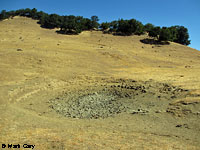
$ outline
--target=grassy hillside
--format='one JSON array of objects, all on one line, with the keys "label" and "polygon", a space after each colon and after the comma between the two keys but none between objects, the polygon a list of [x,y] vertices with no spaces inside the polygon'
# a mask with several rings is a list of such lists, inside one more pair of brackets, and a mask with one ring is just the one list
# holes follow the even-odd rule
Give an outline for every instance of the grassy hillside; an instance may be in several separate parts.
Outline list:
[{"label": "grassy hillside", "polygon": [[[0,143],[27,144],[35,144],[37,149],[137,149],[199,149],[200,119],[200,52],[192,48],[171,42],[170,45],[153,45],[140,43],[141,39],[149,38],[145,35],[139,36],[115,36],[107,34],[103,34],[99,31],[85,31],[78,35],[64,35],[58,34],[53,30],[45,29],[40,27],[36,20],[23,17],[14,17],[14,19],[5,20],[0,22],[0,115]],[[50,100],[63,99],[80,95],[86,95],[95,92],[99,94],[102,89],[107,89],[118,92],[120,96],[124,93],[128,93],[128,99],[136,99],[134,109],[141,109],[145,108],[149,113],[142,115],[138,112],[125,112],[103,119],[76,119],[64,116],[53,109]],[[128,87],[134,86],[139,87],[139,85],[145,86],[147,92],[146,95],[140,95],[136,96]],[[163,89],[164,84],[168,84],[172,91],[158,93],[159,89]],[[155,103],[156,107],[150,107],[150,102]],[[120,85],[124,90],[116,89]],[[137,86],[133,81],[133,80],[137,82]],[[186,92],[181,93],[181,89]]]}]

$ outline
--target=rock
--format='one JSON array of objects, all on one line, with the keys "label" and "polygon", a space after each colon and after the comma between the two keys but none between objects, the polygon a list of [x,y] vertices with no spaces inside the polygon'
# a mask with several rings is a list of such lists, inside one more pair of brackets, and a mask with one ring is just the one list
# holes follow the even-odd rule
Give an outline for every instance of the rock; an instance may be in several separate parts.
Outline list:
[{"label": "rock", "polygon": [[178,127],[182,127],[188,129],[190,129],[188,125],[189,124],[182,124],[184,125],[179,124],[175,126]]},{"label": "rock", "polygon": [[139,110],[132,110],[131,114],[145,114],[149,112],[149,111],[141,109],[137,109]]},{"label": "rock", "polygon": [[18,48],[17,51],[24,51],[22,49]]},{"label": "rock", "polygon": [[182,127],[182,125],[176,125],[176,127]]},{"label": "rock", "polygon": [[155,111],[155,113],[162,113],[160,112],[162,111],[159,110]]}]

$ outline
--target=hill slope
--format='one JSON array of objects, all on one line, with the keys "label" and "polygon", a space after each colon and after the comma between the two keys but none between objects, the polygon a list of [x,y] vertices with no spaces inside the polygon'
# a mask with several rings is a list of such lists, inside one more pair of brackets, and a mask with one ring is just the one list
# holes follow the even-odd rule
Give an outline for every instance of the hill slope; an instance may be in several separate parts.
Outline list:
[{"label": "hill slope", "polygon": [[[64,35],[58,34],[53,30],[43,29],[38,25],[36,20],[22,17],[16,17],[13,19],[0,22],[0,114],[0,143],[27,144],[35,144],[37,149],[152,149],[199,149],[200,119],[200,52],[194,49],[175,43],[170,43],[170,45],[153,45],[140,43],[140,40],[147,38],[145,35],[141,36],[116,36],[103,34],[99,31],[91,31],[84,32],[79,35]],[[73,103],[73,99],[78,100],[88,107],[93,106],[88,100],[93,99],[96,111],[90,114],[84,109],[75,103]],[[67,111],[68,106],[67,100],[72,100],[72,104]],[[84,117],[92,114],[91,119]],[[100,106],[105,113],[101,114]],[[112,104],[112,108],[108,107],[108,104]],[[108,103],[103,101],[108,98]],[[81,115],[84,119],[78,119]],[[76,111],[71,110],[72,106]],[[101,106],[98,101],[102,101]],[[113,107],[117,109],[111,111]]]}]

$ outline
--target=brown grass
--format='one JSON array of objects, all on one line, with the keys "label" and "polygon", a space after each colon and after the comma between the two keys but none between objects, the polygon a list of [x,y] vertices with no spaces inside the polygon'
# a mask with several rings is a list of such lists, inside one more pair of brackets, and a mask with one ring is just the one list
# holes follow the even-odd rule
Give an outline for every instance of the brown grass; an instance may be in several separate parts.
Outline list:
[{"label": "brown grass", "polygon": [[[200,52],[194,49],[175,43],[168,45],[154,46],[141,43],[140,40],[147,38],[146,35],[142,36],[116,36],[103,34],[99,31],[86,31],[78,35],[62,35],[55,33],[55,30],[41,29],[36,20],[20,17],[16,18],[0,22],[0,115],[0,142],[4,143],[8,142],[13,143],[25,143],[36,144],[36,149],[137,149],[199,149],[198,137],[193,134],[200,131],[194,130],[190,135],[195,138],[188,140],[184,137],[186,133],[179,137],[172,134],[157,133],[146,129],[145,124],[137,124],[137,117],[122,115],[116,117],[103,120],[82,120],[65,118],[52,111],[47,105],[48,100],[64,92],[74,89],[75,91],[91,85],[98,86],[105,84],[104,80],[123,78],[123,79],[146,80],[152,79],[158,82],[164,82],[179,86],[183,88],[198,91],[200,90]],[[175,101],[174,103],[184,102],[189,103],[199,101],[199,98],[188,98]]]}]

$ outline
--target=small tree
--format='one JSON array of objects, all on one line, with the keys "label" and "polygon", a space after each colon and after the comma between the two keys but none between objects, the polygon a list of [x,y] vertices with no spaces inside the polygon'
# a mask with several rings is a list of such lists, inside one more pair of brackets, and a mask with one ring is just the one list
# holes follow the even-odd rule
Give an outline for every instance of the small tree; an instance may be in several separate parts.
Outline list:
[{"label": "small tree", "polygon": [[23,16],[25,14],[25,10],[24,9],[20,9],[15,11],[15,15],[19,16]]},{"label": "small tree", "polygon": [[176,26],[177,31],[178,35],[177,33],[177,40],[176,38],[175,42],[185,45],[189,45],[190,43],[188,29],[183,26]]},{"label": "small tree", "polygon": [[6,10],[2,10],[0,16],[0,20],[2,20],[7,18],[7,14]]},{"label": "small tree", "polygon": [[118,26],[117,30],[116,30],[118,34],[125,35],[131,35],[132,33],[131,29],[130,28],[130,24],[132,24],[127,21],[129,20],[125,20],[122,19],[118,20]]},{"label": "small tree", "polygon": [[149,36],[159,39],[160,29],[159,25],[158,27],[151,28],[153,29],[149,31]]},{"label": "small tree", "polygon": [[170,31],[167,27],[163,27],[160,31],[159,37],[159,41],[169,41],[171,39],[172,35]]},{"label": "small tree", "polygon": [[94,30],[94,28],[98,29],[99,23],[98,24],[99,19],[98,16],[92,16],[91,19],[91,25]]},{"label": "small tree", "polygon": [[100,27],[102,30],[106,30],[110,27],[110,23],[106,22],[102,22],[104,23],[101,23]]},{"label": "small tree", "polygon": [[40,17],[39,15],[40,18],[39,23],[40,23],[42,27],[46,27],[46,24],[48,23],[46,23],[49,16],[48,14],[41,12],[39,13]]},{"label": "small tree", "polygon": [[136,24],[136,32],[135,30],[134,34],[139,35],[140,35],[144,34],[145,30],[144,31],[144,26],[141,22],[137,21]]},{"label": "small tree", "polygon": [[168,28],[170,30],[171,36],[170,41],[174,42],[175,41],[177,40],[178,32],[177,28],[175,27],[177,26],[172,26]]},{"label": "small tree", "polygon": [[27,8],[25,9],[23,14],[21,14],[22,16],[31,17],[31,9]]},{"label": "small tree", "polygon": [[92,25],[91,20],[87,18],[83,18],[81,21],[82,29],[85,30],[89,30],[93,29]]},{"label": "small tree", "polygon": [[112,32],[116,32],[118,28],[119,23],[117,22],[119,21],[112,21],[110,24],[110,31]]},{"label": "small tree", "polygon": [[38,19],[37,14],[37,9],[35,8],[33,8],[30,13],[31,17],[34,19]]},{"label": "small tree", "polygon": [[154,27],[154,25],[150,23],[146,23],[148,24],[144,25],[144,31],[145,31],[149,33]]},{"label": "small tree", "polygon": [[63,34],[77,34],[81,32],[82,32],[82,25],[80,19],[81,18],[75,18],[77,17],[70,15],[72,16],[64,16],[64,19],[61,26],[61,31],[65,33]]}]

